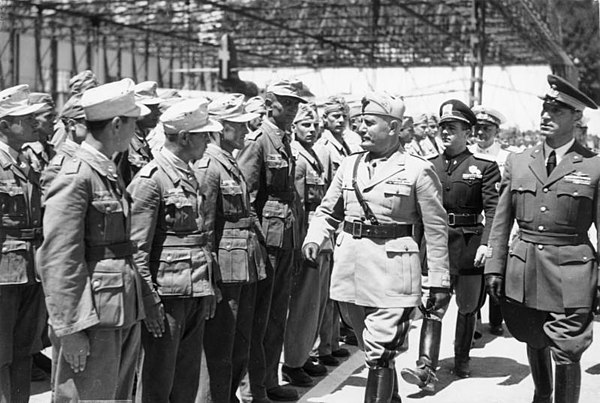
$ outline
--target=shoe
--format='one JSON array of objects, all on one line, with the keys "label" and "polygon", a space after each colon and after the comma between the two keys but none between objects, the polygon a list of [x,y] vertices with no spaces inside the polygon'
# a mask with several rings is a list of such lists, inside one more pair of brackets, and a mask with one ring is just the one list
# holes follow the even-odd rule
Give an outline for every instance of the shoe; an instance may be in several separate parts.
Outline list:
[{"label": "shoe", "polygon": [[502,324],[499,325],[491,326],[490,327],[490,333],[497,336],[502,336],[504,331]]},{"label": "shoe", "polygon": [[306,374],[307,374],[312,377],[316,377],[323,376],[327,374],[327,370],[323,364],[316,361],[313,361],[313,359],[308,359],[305,363],[302,368]]},{"label": "shoe", "polygon": [[311,377],[300,367],[298,368],[294,368],[283,365],[282,368],[282,378],[288,382],[292,385],[297,386],[304,387],[313,385],[313,381]]},{"label": "shoe", "polygon": [[334,366],[339,366],[340,362],[332,355],[323,355],[325,356],[320,356],[319,355],[318,360],[322,365],[331,366],[336,367]]},{"label": "shoe", "polygon": [[350,333],[346,335],[342,337],[341,336],[341,341],[346,344],[356,346],[358,346],[358,343],[356,335],[352,333]]},{"label": "shoe", "polygon": [[273,388],[267,390],[267,395],[270,400],[275,401],[295,401],[299,399],[299,396],[296,390],[290,387],[280,385]]},{"label": "shoe", "polygon": [[401,371],[401,375],[404,380],[408,383],[413,384],[417,386],[423,390],[430,393],[434,392],[434,385],[438,380],[435,373],[430,367],[424,366],[424,367],[412,369],[413,368],[403,368]]},{"label": "shoe", "polygon": [[340,349],[333,351],[332,350],[331,356],[338,358],[343,358],[348,357],[350,356],[350,352],[346,349],[344,348],[340,348]]}]

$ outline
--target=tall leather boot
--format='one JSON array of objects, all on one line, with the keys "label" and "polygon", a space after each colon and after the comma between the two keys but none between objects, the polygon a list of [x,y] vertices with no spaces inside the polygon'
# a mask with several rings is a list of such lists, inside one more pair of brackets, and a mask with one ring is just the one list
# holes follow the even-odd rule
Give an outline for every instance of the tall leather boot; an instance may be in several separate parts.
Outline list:
[{"label": "tall leather boot", "polygon": [[458,313],[456,324],[454,347],[455,359],[455,367],[454,371],[457,376],[461,378],[466,378],[470,376],[469,362],[470,358],[469,355],[476,322],[476,314],[474,313],[465,315],[460,313]]},{"label": "tall leather boot", "polygon": [[392,368],[384,367],[372,367],[374,368],[369,368],[364,403],[390,403],[392,397],[394,385],[394,372]]},{"label": "tall leather boot", "polygon": [[565,365],[556,365],[555,394],[555,403],[578,403],[579,399],[581,382],[581,374],[580,363],[572,363]]},{"label": "tall leather boot", "polygon": [[395,367],[393,370],[393,378],[394,382],[393,391],[391,399],[391,403],[402,403],[402,400],[399,394],[398,376]]},{"label": "tall leather boot", "polygon": [[553,379],[550,352],[549,348],[537,349],[527,346],[527,355],[535,389],[533,401],[532,403],[552,403]]},{"label": "tall leather boot", "polygon": [[401,369],[401,375],[406,382],[416,385],[422,389],[432,392],[434,391],[434,384],[437,380],[436,373],[439,358],[442,324],[440,320],[425,318],[424,317],[420,335],[419,356],[416,369],[408,368]]}]

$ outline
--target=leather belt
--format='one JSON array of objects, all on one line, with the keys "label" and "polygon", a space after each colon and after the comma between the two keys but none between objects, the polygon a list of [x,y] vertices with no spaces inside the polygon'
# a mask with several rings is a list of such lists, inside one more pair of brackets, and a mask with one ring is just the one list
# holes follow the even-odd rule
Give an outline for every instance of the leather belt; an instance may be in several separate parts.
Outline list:
[{"label": "leather belt", "polygon": [[361,221],[355,221],[353,222],[345,221],[343,227],[344,232],[351,233],[354,238],[360,238],[364,237],[369,238],[396,238],[408,236],[412,236],[413,232],[413,226],[409,224],[389,224],[373,225],[365,224]]},{"label": "leather belt", "polygon": [[164,237],[160,237],[153,243],[153,247],[174,247],[205,246],[207,243],[207,237],[205,232],[200,234],[179,235],[171,234],[167,234],[166,233]]},{"label": "leather belt", "polygon": [[255,221],[255,219],[250,217],[244,217],[246,218],[241,218],[236,221],[225,221],[224,228],[225,229],[246,229],[253,228]]},{"label": "leather belt", "polygon": [[0,231],[5,234],[8,238],[12,238],[22,240],[41,240],[43,235],[43,231],[41,227],[31,228],[19,228],[1,227]]},{"label": "leather belt", "polygon": [[590,242],[587,234],[573,234],[551,233],[542,233],[524,229],[520,229],[518,234],[520,239],[527,242],[545,245],[563,246],[570,245],[577,245]]},{"label": "leather belt", "polygon": [[481,223],[479,221],[480,214],[466,214],[452,213],[448,213],[448,225],[452,227],[461,226],[475,226]]},{"label": "leather belt", "polygon": [[86,247],[85,258],[86,256],[86,261],[99,261],[107,259],[118,259],[130,257],[137,251],[136,247],[131,241],[113,244],[93,246]]},{"label": "leather belt", "polygon": [[268,194],[268,200],[273,200],[286,202],[290,202],[294,200],[295,198],[295,192],[290,191],[288,192],[269,192],[269,190],[267,190]]}]

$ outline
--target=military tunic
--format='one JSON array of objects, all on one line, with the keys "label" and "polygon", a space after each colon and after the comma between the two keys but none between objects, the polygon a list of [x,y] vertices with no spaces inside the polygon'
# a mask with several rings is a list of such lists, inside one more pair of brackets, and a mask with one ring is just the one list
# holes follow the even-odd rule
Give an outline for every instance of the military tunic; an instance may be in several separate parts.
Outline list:
[{"label": "military tunic", "polygon": [[132,138],[128,150],[117,157],[115,162],[117,163],[120,173],[124,181],[127,185],[131,182],[140,169],[150,162],[153,158],[153,155],[142,128],[136,125],[135,134]]},{"label": "military tunic", "polygon": [[72,158],[79,147],[79,145],[73,141],[67,138],[59,147],[55,156],[51,159],[46,168],[42,171],[40,182],[44,192],[47,192],[52,182],[62,167],[65,161]]},{"label": "military tunic", "polygon": [[56,154],[52,146],[48,145],[46,147],[40,142],[25,143],[22,148],[24,154],[28,160],[30,166],[39,174],[43,172],[48,165],[50,161]]}]

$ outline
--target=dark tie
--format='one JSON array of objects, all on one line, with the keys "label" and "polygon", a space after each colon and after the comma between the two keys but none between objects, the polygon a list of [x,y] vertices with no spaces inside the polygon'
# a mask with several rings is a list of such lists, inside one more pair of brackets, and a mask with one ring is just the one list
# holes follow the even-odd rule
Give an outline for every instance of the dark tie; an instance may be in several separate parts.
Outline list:
[{"label": "dark tie", "polygon": [[555,168],[557,163],[555,150],[554,152],[554,149],[549,155],[547,162],[546,168],[547,172],[547,175],[550,176],[550,175]]}]

